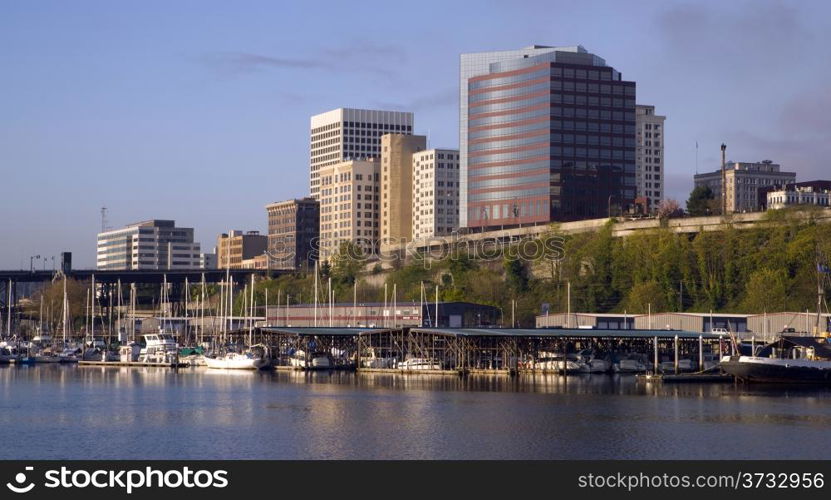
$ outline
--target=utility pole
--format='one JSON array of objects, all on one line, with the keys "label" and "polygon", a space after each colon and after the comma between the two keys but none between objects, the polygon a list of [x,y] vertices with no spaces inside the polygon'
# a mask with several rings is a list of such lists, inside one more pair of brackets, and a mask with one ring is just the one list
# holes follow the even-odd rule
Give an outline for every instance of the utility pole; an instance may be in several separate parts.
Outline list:
[{"label": "utility pole", "polygon": [[727,212],[727,197],[726,174],[726,144],[722,143],[721,146],[721,153],[722,157],[721,168],[721,190],[722,206],[721,215],[725,216]]}]

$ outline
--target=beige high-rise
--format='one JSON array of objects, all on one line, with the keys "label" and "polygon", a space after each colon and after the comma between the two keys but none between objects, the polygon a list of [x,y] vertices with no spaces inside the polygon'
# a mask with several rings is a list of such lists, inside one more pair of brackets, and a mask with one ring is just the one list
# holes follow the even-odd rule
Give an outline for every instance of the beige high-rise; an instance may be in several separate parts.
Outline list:
[{"label": "beige high-rise", "polygon": [[326,260],[335,253],[343,242],[351,242],[359,246],[365,256],[374,255],[378,249],[379,166],[377,160],[350,160],[321,168],[319,173],[320,185],[320,242],[319,247],[321,259]]},{"label": "beige high-rise", "polygon": [[413,154],[426,148],[426,136],[395,134],[386,134],[381,137],[381,205],[380,209],[381,239],[381,244],[397,244],[412,240],[412,210],[413,172],[412,168]]}]

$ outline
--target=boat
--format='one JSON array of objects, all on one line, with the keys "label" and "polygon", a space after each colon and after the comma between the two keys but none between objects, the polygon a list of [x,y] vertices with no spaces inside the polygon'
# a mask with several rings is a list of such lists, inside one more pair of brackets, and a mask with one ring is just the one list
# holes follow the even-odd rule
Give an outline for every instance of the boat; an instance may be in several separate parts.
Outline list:
[{"label": "boat", "polygon": [[[687,358],[682,358],[678,360],[678,372],[689,372],[694,370],[694,368],[692,360]],[[675,372],[675,361],[662,361],[659,366],[661,371],[665,373]]]},{"label": "boat", "polygon": [[612,365],[610,361],[606,358],[599,358],[595,352],[591,350],[584,350],[579,353],[579,355],[582,359],[582,364],[579,371],[586,373],[605,373],[611,371]]},{"label": "boat", "polygon": [[403,371],[418,370],[442,370],[441,364],[438,361],[424,358],[410,358],[396,364],[398,369]]},{"label": "boat", "polygon": [[327,352],[314,352],[307,358],[305,351],[301,350],[297,350],[289,357],[289,365],[298,368],[308,370],[332,370],[334,365],[331,357]]},{"label": "boat", "polygon": [[576,354],[570,354],[566,356],[565,361],[561,353],[553,353],[541,352],[539,358],[532,364],[535,370],[555,372],[578,373],[582,372],[584,363]]},{"label": "boat", "polygon": [[[179,349],[178,344],[173,334],[161,332],[155,334],[148,334],[142,335],[145,344],[141,347],[134,361],[139,363],[177,365],[179,364]],[[135,350],[135,346],[133,346],[133,353]]]},{"label": "boat", "polygon": [[643,360],[642,357],[636,354],[628,354],[613,364],[613,369],[615,373],[642,373],[648,371],[649,367]]},{"label": "boat", "polygon": [[60,363],[68,364],[69,363],[76,363],[79,361],[79,357],[82,353],[82,350],[78,347],[65,347],[61,352],[57,354]]},{"label": "boat", "polygon": [[720,364],[721,369],[726,373],[734,376],[739,380],[745,382],[818,384],[831,385],[831,344],[827,337],[779,336],[777,340],[759,349],[755,355],[741,355],[725,356]]},{"label": "boat", "polygon": [[204,360],[207,367],[211,369],[257,370],[268,368],[271,362],[270,356],[267,347],[261,344],[257,344],[244,352],[229,352],[225,354],[214,357],[205,357]]},{"label": "boat", "polygon": [[380,357],[376,355],[375,349],[369,348],[364,356],[362,356],[360,360],[362,368],[379,369],[388,369],[393,367],[393,359]]}]

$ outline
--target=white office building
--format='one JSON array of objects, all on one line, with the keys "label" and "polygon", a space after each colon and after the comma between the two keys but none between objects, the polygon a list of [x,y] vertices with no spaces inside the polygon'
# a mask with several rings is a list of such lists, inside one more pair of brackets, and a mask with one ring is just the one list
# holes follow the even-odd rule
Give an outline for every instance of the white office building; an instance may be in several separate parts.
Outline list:
[{"label": "white office building", "polygon": [[664,130],[664,124],[666,117],[655,114],[655,107],[651,105],[636,105],[636,170],[637,196],[647,198],[653,211],[664,198],[665,177],[664,146],[665,135]]},{"label": "white office building", "polygon": [[149,220],[125,226],[125,228],[99,233],[97,237],[97,270],[182,270],[197,269],[201,268],[200,244],[193,241],[194,232],[193,228],[175,227],[175,220]]},{"label": "white office building", "polygon": [[460,211],[459,207],[460,189],[459,151],[448,149],[432,149],[414,153],[412,157],[413,179],[413,194],[412,223],[413,239],[424,239],[451,234],[459,228]]},{"label": "white office building", "polygon": [[381,154],[381,136],[389,133],[409,135],[413,133],[414,121],[413,113],[408,112],[338,108],[324,113],[312,116],[310,123],[310,193],[313,198],[319,199],[320,183],[320,169],[348,160],[361,160],[379,158]]},{"label": "white office building", "polygon": [[791,185],[784,188],[773,191],[767,193],[767,210],[783,209],[789,206],[802,205],[814,205],[822,207],[829,207],[831,199],[831,191],[822,189],[816,189],[810,185],[804,187]]}]

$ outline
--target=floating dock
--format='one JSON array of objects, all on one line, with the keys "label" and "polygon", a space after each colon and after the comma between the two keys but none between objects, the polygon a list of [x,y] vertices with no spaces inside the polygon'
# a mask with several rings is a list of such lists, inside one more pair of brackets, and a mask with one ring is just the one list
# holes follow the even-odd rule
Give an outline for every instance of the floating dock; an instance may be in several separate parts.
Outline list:
[{"label": "floating dock", "polygon": [[78,366],[97,366],[120,367],[134,367],[138,368],[147,367],[181,368],[190,366],[188,363],[180,363],[176,364],[172,363],[144,363],[132,362],[110,361],[78,361]]},{"label": "floating dock", "polygon": [[640,374],[636,376],[639,381],[670,383],[730,383],[734,381],[734,376],[723,374],[701,373],[686,373],[684,374]]}]

